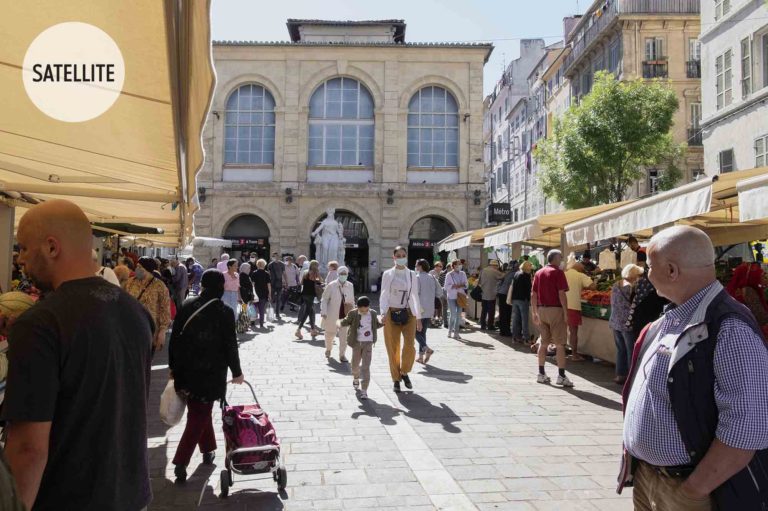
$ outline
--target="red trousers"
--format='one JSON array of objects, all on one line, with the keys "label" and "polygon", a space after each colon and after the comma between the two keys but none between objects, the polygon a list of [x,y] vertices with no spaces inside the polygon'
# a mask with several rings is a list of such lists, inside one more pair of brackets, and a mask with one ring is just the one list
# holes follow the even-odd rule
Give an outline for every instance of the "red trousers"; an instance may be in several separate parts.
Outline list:
[{"label": "red trousers", "polygon": [[173,464],[187,466],[190,460],[196,446],[199,445],[201,453],[205,453],[215,451],[217,447],[212,421],[212,412],[213,402],[205,403],[188,399],[187,404],[188,409],[186,427],[179,443],[173,460]]}]

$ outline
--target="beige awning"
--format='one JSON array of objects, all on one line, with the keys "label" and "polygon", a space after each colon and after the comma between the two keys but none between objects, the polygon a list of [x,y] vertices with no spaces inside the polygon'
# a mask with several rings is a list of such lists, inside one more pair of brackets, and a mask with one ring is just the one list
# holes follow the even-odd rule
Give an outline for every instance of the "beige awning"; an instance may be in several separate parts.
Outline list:
[{"label": "beige awning", "polygon": [[737,182],[737,187],[739,207],[739,218],[743,222],[754,220],[759,220],[768,218],[768,169],[765,174]]},{"label": "beige awning", "polygon": [[[210,43],[210,1],[136,0],[127,3],[92,0],[32,0],[21,2],[5,2],[3,12],[4,23],[0,24],[0,127],[0,190],[17,205],[54,198],[66,198],[77,203],[93,222],[133,224],[164,229],[163,235],[145,237],[148,242],[184,246],[193,234],[193,215],[198,208],[195,177],[203,162],[202,131],[213,93],[215,80]],[[126,68],[126,77],[121,95],[108,111],[93,120],[77,123],[61,122],[46,116],[28,99],[20,76],[26,50],[35,37],[51,25],[73,20],[93,24],[109,34],[121,50]]]},{"label": "beige awning", "polygon": [[472,245],[481,245],[486,234],[500,228],[497,226],[495,227],[489,227],[456,233],[437,243],[437,251],[441,252],[445,251],[448,252],[471,246]]},{"label": "beige awning", "polygon": [[691,217],[709,212],[711,207],[713,179],[705,179],[639,200],[631,201],[627,204],[567,225],[565,230],[568,245],[574,247],[675,222],[680,219]]},{"label": "beige awning", "polygon": [[491,248],[521,242],[534,238],[543,234],[543,230],[535,218],[521,222],[510,224],[487,234],[484,240],[484,247]]}]

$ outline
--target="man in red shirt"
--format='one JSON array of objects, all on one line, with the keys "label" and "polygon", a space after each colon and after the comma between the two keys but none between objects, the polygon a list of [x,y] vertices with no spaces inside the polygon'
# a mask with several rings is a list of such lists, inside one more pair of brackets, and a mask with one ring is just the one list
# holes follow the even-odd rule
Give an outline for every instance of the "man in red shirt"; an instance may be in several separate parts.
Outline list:
[{"label": "man in red shirt", "polygon": [[540,330],[541,341],[538,350],[538,359],[539,371],[537,382],[546,384],[552,382],[545,372],[547,348],[551,342],[557,346],[556,357],[559,373],[556,383],[564,387],[573,387],[573,382],[565,375],[566,357],[565,347],[567,334],[567,292],[569,288],[565,274],[560,267],[563,258],[560,250],[551,250],[547,256],[548,265],[541,269],[535,274],[532,287],[531,300],[533,320]]}]

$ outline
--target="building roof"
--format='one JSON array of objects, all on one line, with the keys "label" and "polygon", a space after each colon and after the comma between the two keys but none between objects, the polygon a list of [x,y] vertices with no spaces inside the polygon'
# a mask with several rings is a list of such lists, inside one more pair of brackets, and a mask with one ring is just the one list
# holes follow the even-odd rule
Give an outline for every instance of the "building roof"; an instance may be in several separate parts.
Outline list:
[{"label": "building roof", "polygon": [[288,28],[289,34],[292,42],[298,42],[302,39],[298,28],[303,25],[341,26],[363,26],[386,25],[395,27],[394,40],[397,43],[405,43],[405,38],[406,22],[402,19],[366,20],[331,20],[309,19],[288,19],[286,24]]},{"label": "building roof", "polygon": [[452,48],[475,49],[485,49],[487,50],[484,60],[486,64],[494,47],[492,43],[443,42],[390,43],[376,42],[310,42],[270,41],[244,41],[222,40],[212,42],[213,46],[284,46],[288,47],[299,46],[308,47],[312,46],[319,47],[380,47],[403,48]]}]

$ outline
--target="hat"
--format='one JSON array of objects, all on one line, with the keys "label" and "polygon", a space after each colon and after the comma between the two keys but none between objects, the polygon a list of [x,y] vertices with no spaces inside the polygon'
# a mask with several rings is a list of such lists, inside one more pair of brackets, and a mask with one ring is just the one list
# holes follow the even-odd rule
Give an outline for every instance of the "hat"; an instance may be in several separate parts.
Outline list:
[{"label": "hat", "polygon": [[499,261],[495,259],[493,259],[488,263],[492,266],[498,267],[499,265]]}]

